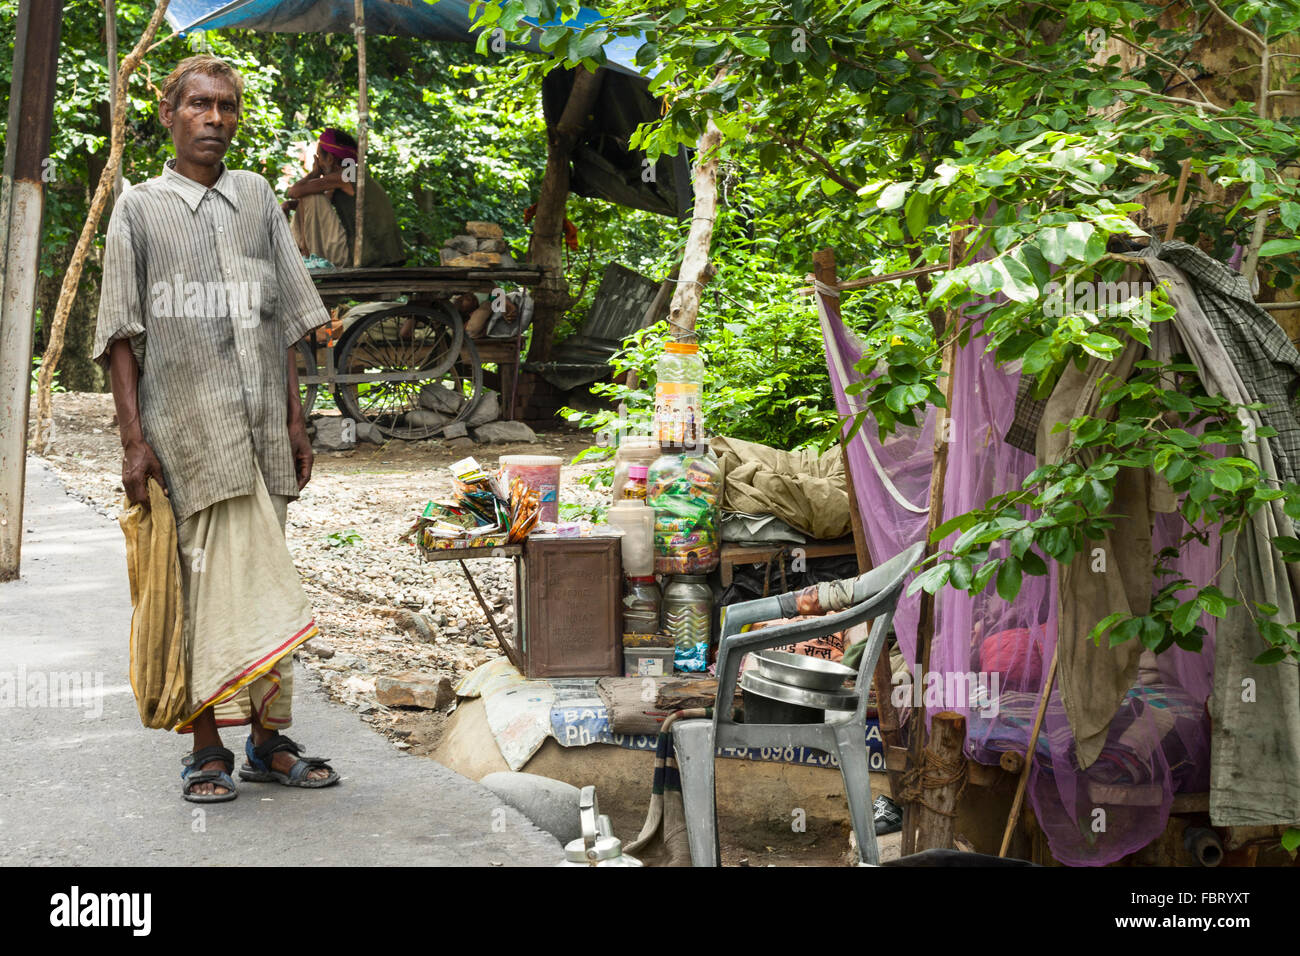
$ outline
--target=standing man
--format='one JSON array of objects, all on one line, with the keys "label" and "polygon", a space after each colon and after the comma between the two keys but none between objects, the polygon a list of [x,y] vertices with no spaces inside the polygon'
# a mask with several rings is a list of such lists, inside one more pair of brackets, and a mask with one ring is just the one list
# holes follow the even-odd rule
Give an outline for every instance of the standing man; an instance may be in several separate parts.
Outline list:
[{"label": "standing man", "polygon": [[291,723],[293,650],[318,631],[284,538],[287,505],[310,480],[313,458],[298,393],[293,343],[327,318],[268,182],[252,172],[227,169],[223,162],[239,123],[244,85],[241,75],[222,59],[203,54],[183,60],[165,81],[159,113],[176,150],[160,175],[126,191],[118,201],[108,228],[94,358],[109,371],[123,446],[123,485],[130,502],[147,502],[151,477],[166,490],[176,521],[180,555],[184,639],[189,669],[190,713],[175,729],[193,735],[193,752],[183,760],[182,795],[195,803],[233,800],[234,755],[221,744],[218,727],[252,724],[240,778],[316,788],[340,779],[323,758],[302,756],[302,748],[282,733]]}]

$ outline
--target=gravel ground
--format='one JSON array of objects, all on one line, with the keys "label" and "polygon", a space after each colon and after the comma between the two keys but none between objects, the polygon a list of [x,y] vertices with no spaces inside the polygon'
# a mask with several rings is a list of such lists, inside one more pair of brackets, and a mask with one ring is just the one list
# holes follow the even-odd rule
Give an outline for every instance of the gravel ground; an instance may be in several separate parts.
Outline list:
[{"label": "gravel ground", "polygon": [[[591,444],[590,436],[572,428],[539,434],[539,443],[448,449],[439,441],[391,442],[383,446],[360,444],[351,452],[317,452],[312,480],[289,509],[286,536],[316,616],[321,635],[309,643],[299,659],[319,676],[332,697],[359,711],[363,718],[417,754],[434,748],[445,714],[388,708],[375,700],[375,681],[380,676],[413,669],[456,680],[502,652],[457,562],[423,563],[414,547],[398,541],[431,498],[450,496],[453,484],[446,466],[470,454],[490,468],[501,454],[555,454],[568,461]],[[111,393],[60,393],[53,395],[54,439],[42,458],[57,472],[72,493],[108,516],[117,517],[123,504],[120,448]],[[507,638],[514,632],[512,563],[507,559],[481,559],[469,565]],[[598,467],[588,463],[563,468],[561,501],[585,505],[606,503],[607,493],[589,490],[575,480]],[[409,612],[417,612],[429,626],[433,641],[425,643],[410,622]]]}]

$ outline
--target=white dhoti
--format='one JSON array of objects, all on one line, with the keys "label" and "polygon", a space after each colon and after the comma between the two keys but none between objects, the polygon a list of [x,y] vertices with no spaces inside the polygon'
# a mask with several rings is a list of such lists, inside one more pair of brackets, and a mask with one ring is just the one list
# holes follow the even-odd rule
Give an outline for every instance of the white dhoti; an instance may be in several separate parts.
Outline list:
[{"label": "white dhoti", "polygon": [[177,528],[184,613],[184,637],[190,669],[190,716],[177,725],[178,732],[191,732],[194,719],[212,707],[218,727],[248,724],[255,718],[266,729],[281,731],[291,724],[293,649],[317,633],[312,611],[284,539],[288,496],[269,494],[259,471],[254,494],[223,500],[185,519]]}]

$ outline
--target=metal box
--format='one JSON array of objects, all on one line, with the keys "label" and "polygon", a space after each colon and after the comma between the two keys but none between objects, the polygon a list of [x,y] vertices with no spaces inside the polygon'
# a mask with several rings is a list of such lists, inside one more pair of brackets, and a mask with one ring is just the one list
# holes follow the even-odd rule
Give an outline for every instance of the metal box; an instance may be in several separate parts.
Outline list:
[{"label": "metal box", "polygon": [[516,564],[516,618],[519,628],[516,647],[524,675],[529,678],[557,678],[621,676],[623,672],[623,650],[620,631],[621,569],[621,540],[618,536],[574,538],[535,534],[525,540],[522,557]]}]

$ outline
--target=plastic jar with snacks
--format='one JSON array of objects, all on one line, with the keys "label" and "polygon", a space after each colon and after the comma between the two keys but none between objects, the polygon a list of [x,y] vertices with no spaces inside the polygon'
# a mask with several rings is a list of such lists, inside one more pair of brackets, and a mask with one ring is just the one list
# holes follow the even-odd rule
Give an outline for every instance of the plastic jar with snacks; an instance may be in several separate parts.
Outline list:
[{"label": "plastic jar with snacks", "polygon": [[647,503],[655,512],[655,572],[659,574],[700,574],[713,570],[719,563],[718,509],[722,485],[721,472],[716,462],[702,452],[662,455],[649,469]]}]

